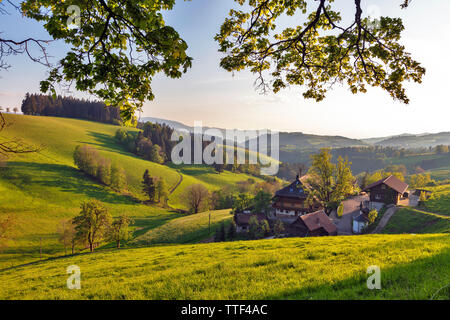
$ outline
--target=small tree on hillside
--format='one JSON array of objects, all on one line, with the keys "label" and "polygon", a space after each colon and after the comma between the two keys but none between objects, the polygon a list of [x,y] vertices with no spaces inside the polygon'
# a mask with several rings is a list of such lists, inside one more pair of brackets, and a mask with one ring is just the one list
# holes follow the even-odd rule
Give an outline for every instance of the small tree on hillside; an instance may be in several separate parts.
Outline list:
[{"label": "small tree on hillside", "polygon": [[420,206],[424,205],[427,200],[427,197],[426,192],[422,191],[421,190],[419,198],[419,202]]},{"label": "small tree on hillside", "polygon": [[161,155],[161,149],[159,145],[155,144],[153,144],[150,149],[149,160],[156,163],[160,164],[164,163],[164,159]]},{"label": "small tree on hillside", "polygon": [[157,180],[156,185],[156,194],[158,202],[165,204],[167,203],[168,195],[169,197],[169,192],[166,184],[164,179],[161,178]]},{"label": "small tree on hillside", "polygon": [[144,172],[142,184],[143,191],[148,197],[151,202],[154,202],[156,197],[156,187],[155,180],[154,178],[150,176],[148,169]]},{"label": "small tree on hillside", "polygon": [[59,241],[63,244],[65,252],[65,255],[67,255],[67,247],[71,247],[72,256],[74,253],[77,242],[77,233],[75,227],[76,226],[72,223],[72,219],[66,219],[61,221],[59,226],[58,229],[59,237]]},{"label": "small tree on hillside", "polygon": [[13,110],[15,114],[20,110],[16,107],[14,107]]},{"label": "small tree on hillside", "polygon": [[124,169],[115,164],[114,163],[111,167],[111,186],[114,190],[119,192],[127,189],[127,179],[126,174]]},{"label": "small tree on hillside", "polygon": [[97,177],[103,184],[107,185],[111,185],[111,162],[109,159],[101,158],[103,159],[99,159],[98,163],[97,172]]},{"label": "small tree on hillside", "polygon": [[208,190],[204,185],[200,184],[194,184],[187,187],[183,195],[183,199],[186,205],[192,213],[197,213],[203,210],[208,208],[209,201],[210,197],[210,194]]},{"label": "small tree on hillside", "polygon": [[129,225],[133,223],[132,219],[126,215],[121,215],[118,219],[114,220],[109,229],[108,233],[108,237],[110,241],[112,241],[116,242],[116,246],[119,250],[120,246],[120,242],[123,241],[130,239],[132,233],[129,229]]},{"label": "small tree on hillside", "polygon": [[17,217],[13,214],[4,214],[0,216],[0,252],[2,252],[4,248],[6,248],[9,242],[13,239],[14,235],[14,227],[17,223]]},{"label": "small tree on hillside", "polygon": [[112,218],[108,211],[100,201],[96,200],[81,203],[81,213],[73,219],[73,224],[75,225],[76,237],[79,241],[89,244],[90,252],[94,252],[94,245],[99,242],[102,241],[108,230],[111,224]]}]

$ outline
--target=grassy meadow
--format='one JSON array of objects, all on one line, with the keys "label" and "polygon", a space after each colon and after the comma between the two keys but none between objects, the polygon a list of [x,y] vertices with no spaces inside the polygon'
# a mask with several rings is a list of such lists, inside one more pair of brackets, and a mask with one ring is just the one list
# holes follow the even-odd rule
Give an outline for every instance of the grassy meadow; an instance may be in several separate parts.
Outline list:
[{"label": "grassy meadow", "polygon": [[431,188],[426,188],[433,192],[430,197],[424,204],[425,210],[444,215],[450,216],[450,184],[446,184],[448,185],[444,185]]},{"label": "grassy meadow", "polygon": [[[0,166],[0,214],[16,213],[18,221],[15,240],[0,256],[0,268],[7,267],[40,259],[39,247],[42,243],[42,258],[53,257],[62,253],[62,245],[58,243],[57,229],[61,220],[73,217],[79,212],[80,202],[94,198],[103,201],[113,216],[128,214],[136,220],[135,226],[139,235],[144,233],[182,215],[173,210],[154,205],[148,206],[135,201],[144,199],[141,189],[142,174],[148,168],[151,175],[165,179],[169,188],[174,187],[182,179],[181,183],[169,197],[169,205],[173,208],[185,209],[181,196],[186,186],[196,183],[204,184],[211,191],[227,185],[232,185],[237,182],[249,179],[249,175],[226,172],[219,175],[209,166],[186,166],[172,167],[161,165],[144,160],[130,153],[115,141],[114,134],[119,127],[95,122],[74,119],[16,115],[6,114],[5,117],[10,125],[1,135],[6,138],[19,137],[25,142],[43,148],[39,153],[19,155],[10,158],[4,166]],[[129,194],[119,194],[87,177],[73,165],[73,151],[76,146],[82,144],[94,146],[101,155],[110,159],[123,167],[127,174]]]},{"label": "grassy meadow", "polygon": [[[187,245],[171,245],[129,249],[111,250],[57,259],[0,271],[0,299],[432,299],[449,299],[450,292],[447,286],[450,280],[450,235],[372,235],[266,240]],[[67,277],[66,268],[71,265],[78,265],[81,271],[81,290],[68,290],[66,286]],[[367,290],[367,267],[377,265],[381,270],[381,290]]]},{"label": "grassy meadow", "polygon": [[[159,227],[150,229],[149,231],[135,239],[136,244],[145,244],[174,243],[191,243],[200,241],[214,236],[216,230],[222,223],[227,223],[231,221],[233,217],[229,209],[225,210],[209,211],[173,219],[164,224]],[[211,232],[209,232],[209,219],[211,216]]]},{"label": "grassy meadow", "polygon": [[[218,174],[209,166],[164,166],[144,160],[132,154],[114,140],[114,134],[119,127],[95,122],[62,118],[10,115],[5,117],[11,125],[5,132],[6,137],[20,137],[24,142],[42,147],[41,153],[13,156],[0,169],[0,215],[14,213],[18,221],[15,238],[0,256],[0,299],[432,299],[450,299],[448,284],[450,279],[450,220],[444,216],[450,214],[450,185],[435,187],[433,195],[426,203],[426,209],[444,217],[416,209],[402,208],[393,216],[384,230],[386,234],[376,235],[281,239],[216,243],[199,243],[210,238],[221,223],[228,223],[233,218],[228,209],[189,215],[180,214],[177,209],[184,209],[182,195],[187,186],[199,182],[212,191],[250,179],[258,182],[262,180],[248,175],[225,172]],[[71,256],[63,256],[63,247],[58,241],[58,227],[62,220],[74,217],[79,211],[80,202],[93,198],[102,201],[114,217],[126,213],[134,219],[134,239],[128,242],[119,251],[106,244],[93,254],[84,252]],[[87,177],[74,166],[72,156],[74,147],[81,144],[95,146],[101,155],[121,165],[127,173],[129,193],[119,194]],[[141,181],[143,173],[147,168],[153,176],[164,178],[169,188],[179,185],[169,197],[169,208],[142,204]],[[379,265],[382,271],[382,290],[370,290],[366,288],[367,268],[372,265]],[[77,264],[81,269],[82,290],[68,290],[66,267]],[[42,245],[42,262],[38,251]],[[418,233],[394,235],[388,233]],[[208,226],[211,215],[211,234]]]},{"label": "grassy meadow", "polygon": [[450,217],[438,215],[417,209],[413,208],[401,208],[393,215],[381,233],[391,234],[414,233],[420,234],[429,233],[450,233]]}]

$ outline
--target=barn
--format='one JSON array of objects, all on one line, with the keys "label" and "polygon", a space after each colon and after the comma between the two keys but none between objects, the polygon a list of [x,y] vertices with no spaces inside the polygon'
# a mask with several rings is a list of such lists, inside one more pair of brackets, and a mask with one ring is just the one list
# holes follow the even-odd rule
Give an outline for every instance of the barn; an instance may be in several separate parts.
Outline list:
[{"label": "barn", "polygon": [[300,216],[291,224],[291,229],[296,229],[298,235],[305,236],[326,236],[337,235],[337,228],[323,210],[322,210]]},{"label": "barn", "polygon": [[386,204],[397,204],[402,197],[407,196],[406,192],[408,188],[408,184],[407,184],[396,177],[391,174],[389,177],[382,179],[371,184],[362,190],[369,193],[371,202],[378,202]]}]

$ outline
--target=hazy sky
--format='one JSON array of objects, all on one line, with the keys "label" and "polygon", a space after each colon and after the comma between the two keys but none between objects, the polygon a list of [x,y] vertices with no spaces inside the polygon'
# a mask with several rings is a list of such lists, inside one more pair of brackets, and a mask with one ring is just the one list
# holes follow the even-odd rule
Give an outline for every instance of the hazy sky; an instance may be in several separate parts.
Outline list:
[{"label": "hazy sky", "polygon": [[[364,9],[385,15],[403,18],[406,29],[403,34],[402,43],[428,71],[422,84],[406,84],[411,102],[409,106],[393,101],[388,94],[380,89],[370,88],[367,94],[352,95],[346,88],[338,87],[328,93],[326,100],[319,103],[302,99],[303,88],[291,87],[276,95],[260,95],[253,88],[255,77],[246,71],[233,75],[219,68],[221,54],[217,51],[218,45],[213,39],[233,3],[233,0],[193,0],[189,2],[179,1],[175,9],[167,14],[167,24],[174,26],[189,44],[189,54],[194,58],[193,67],[182,79],[167,79],[160,75],[154,79],[153,86],[156,97],[155,101],[145,103],[143,115],[180,121],[192,126],[195,121],[203,121],[204,125],[228,128],[242,128],[249,129],[268,128],[283,131],[301,131],[307,133],[347,136],[357,138],[362,138],[395,134],[450,131],[448,94],[450,63],[450,42],[447,37],[450,32],[450,0],[415,0],[407,10],[399,10],[400,0],[363,0]],[[0,72],[0,106],[19,106],[26,91],[38,92],[40,80],[45,77],[46,69],[33,63],[23,55],[7,59],[12,66],[9,72]],[[11,10],[11,16],[0,16],[0,30],[6,38],[20,39],[26,36],[49,38],[42,26],[35,22],[23,18]],[[337,5],[345,9],[345,15],[354,15],[352,0],[336,0]],[[50,45],[49,52],[58,58],[64,53],[65,45],[61,42]]]}]

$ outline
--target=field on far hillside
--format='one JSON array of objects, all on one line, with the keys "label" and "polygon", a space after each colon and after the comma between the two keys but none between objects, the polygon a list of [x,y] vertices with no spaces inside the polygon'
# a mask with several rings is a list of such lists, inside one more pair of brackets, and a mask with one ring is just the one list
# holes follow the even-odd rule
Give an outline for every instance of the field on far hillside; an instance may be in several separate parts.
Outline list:
[{"label": "field on far hillside", "polygon": [[[26,266],[0,271],[0,299],[450,299],[450,293],[450,235],[373,235],[284,239],[186,245],[171,245],[148,248],[111,250],[46,261]],[[68,290],[66,286],[67,279],[66,268],[71,265],[79,265],[81,273],[81,290]],[[381,271],[381,290],[371,290],[367,288],[367,268],[373,265],[379,266]]]},{"label": "field on far hillside", "polygon": [[[154,205],[148,206],[138,203],[135,198],[139,200],[145,199],[141,191],[141,182],[144,171],[148,168],[151,175],[164,178],[169,188],[175,187],[181,178],[181,183],[170,196],[169,205],[174,208],[185,208],[180,196],[187,186],[196,183],[204,184],[210,191],[252,178],[256,181],[262,180],[248,175],[225,172],[219,175],[209,166],[184,166],[172,167],[156,164],[142,159],[128,152],[114,140],[114,134],[119,127],[101,123],[75,119],[4,114],[10,126],[2,132],[2,137],[8,138],[17,137],[30,144],[42,146],[41,153],[19,155],[10,158],[6,165],[0,168],[0,214],[15,213],[18,219],[16,239],[0,257],[0,268],[32,261],[39,259],[39,247],[42,243],[43,258],[53,257],[62,253],[62,245],[58,243],[57,229],[61,220],[73,217],[79,212],[80,203],[93,198],[103,201],[113,216],[128,214],[138,221],[137,227],[143,232],[162,225],[168,221],[183,216],[173,210]],[[73,152],[75,147],[82,144],[94,146],[104,156],[119,164],[126,170],[130,195],[116,193],[86,176],[73,165]],[[132,131],[137,129],[127,128]]]},{"label": "field on far hillside", "polygon": [[431,197],[426,201],[425,201],[424,205],[427,211],[430,211],[436,213],[450,216],[450,184],[446,184],[448,185],[444,185],[431,188],[424,188],[432,191]]},{"label": "field on far hillside", "polygon": [[414,233],[422,234],[427,233],[450,233],[450,216],[441,216],[418,209],[412,208],[401,208],[393,215],[381,233],[393,234]]},{"label": "field on far hillside", "polygon": [[[209,211],[173,219],[159,227],[150,229],[149,231],[135,239],[135,243],[140,244],[171,243],[173,244],[178,243],[180,244],[197,242],[214,236],[216,230],[222,222],[225,223],[229,223],[233,217],[229,209],[225,210]],[[211,233],[209,229],[209,222],[211,222]]]}]

